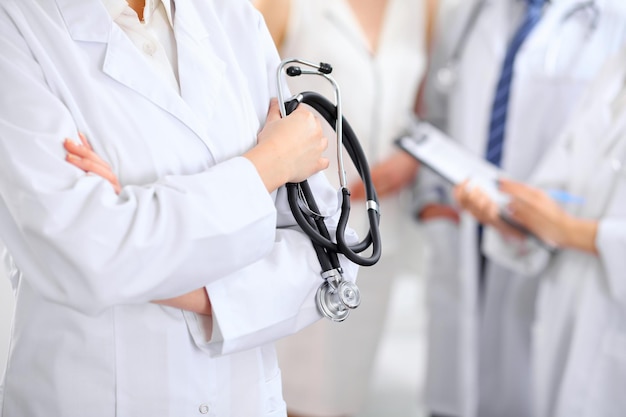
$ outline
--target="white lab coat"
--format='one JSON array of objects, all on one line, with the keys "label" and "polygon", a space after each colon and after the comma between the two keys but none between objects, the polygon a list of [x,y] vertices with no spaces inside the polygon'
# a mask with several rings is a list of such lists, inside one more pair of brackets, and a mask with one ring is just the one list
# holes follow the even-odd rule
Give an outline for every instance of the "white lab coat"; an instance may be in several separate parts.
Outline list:
[{"label": "white lab coat", "polygon": [[[23,275],[18,281],[12,343],[0,413],[3,417],[32,416],[96,417],[209,415],[214,416],[285,416],[278,366],[271,342],[319,319],[313,296],[320,282],[318,262],[308,238],[296,229],[282,189],[270,196],[250,161],[238,156],[254,145],[275,88],[278,57],[261,18],[247,0],[177,1],[175,21],[181,95],[163,82],[110,17],[100,0],[12,1],[0,2],[0,80],[0,235]],[[104,179],[85,174],[64,161],[63,138],[77,138],[77,131],[84,132],[97,152],[109,162],[124,186],[119,197]],[[206,286],[213,306],[213,319],[148,302],[178,295]],[[321,174],[310,179],[320,203],[335,202],[336,194]],[[356,267],[345,262],[346,277],[353,280]]]},{"label": "white lab coat", "polygon": [[[429,355],[425,392],[426,407],[439,413],[461,417],[482,416],[526,416],[530,414],[528,369],[530,336],[536,280],[523,279],[500,267],[489,264],[483,311],[479,311],[477,224],[469,215],[463,213],[459,227],[446,220],[436,220],[424,224],[431,246],[429,253],[428,305],[431,324],[429,332]],[[605,59],[617,50],[626,35],[622,1],[597,1],[601,16],[596,30],[589,32],[589,20],[580,15],[563,23],[563,17],[581,0],[559,0],[547,6],[544,16],[518,53],[515,65],[502,166],[511,177],[522,180],[526,179],[545,149],[558,134],[583,89],[594,76]],[[446,123],[449,134],[475,154],[485,155],[491,106],[507,42],[519,24],[524,3],[507,0],[492,0],[487,3],[466,42],[458,67],[458,79],[447,99]],[[440,180],[426,174],[421,179],[422,205],[438,195],[431,190],[441,185]],[[444,27],[455,27],[457,37],[473,3],[453,12]],[[485,319],[479,322],[479,313]]]},{"label": "white lab coat", "polygon": [[535,417],[598,417],[623,416],[626,409],[624,390],[626,383],[626,282],[624,278],[626,242],[626,109],[623,105],[619,114],[613,114],[612,103],[618,94],[623,93],[626,81],[626,48],[617,58],[608,64],[595,82],[570,123],[554,147],[544,158],[530,181],[534,186],[565,190],[584,199],[582,204],[570,205],[566,208],[577,217],[599,221],[596,243],[599,256],[570,249],[560,250],[547,259],[547,263],[537,262],[537,255],[542,249],[536,246],[529,252],[527,243],[504,242],[497,233],[490,229],[486,230],[485,249],[490,258],[526,274],[541,273],[535,323],[533,327],[534,389]]}]

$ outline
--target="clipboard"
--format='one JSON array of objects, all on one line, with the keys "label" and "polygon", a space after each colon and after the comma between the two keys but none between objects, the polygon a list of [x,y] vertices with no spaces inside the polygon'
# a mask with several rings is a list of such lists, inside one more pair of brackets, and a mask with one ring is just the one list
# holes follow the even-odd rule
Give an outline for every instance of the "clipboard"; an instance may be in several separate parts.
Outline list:
[{"label": "clipboard", "polygon": [[425,122],[420,122],[413,126],[410,134],[396,139],[395,144],[424,165],[428,167],[440,176],[453,185],[457,185],[464,181],[469,179],[471,184],[478,186],[500,205],[506,204],[509,198],[498,190],[497,181],[500,177],[506,176],[503,170],[479,156],[473,154],[434,126]]},{"label": "clipboard", "polygon": [[[510,198],[498,189],[497,180],[502,177],[506,177],[505,171],[479,156],[475,155],[452,139],[436,127],[426,122],[418,122],[412,126],[410,133],[395,140],[394,144],[453,185],[457,185],[469,179],[471,184],[479,187],[493,200],[501,207],[505,206]],[[550,250],[554,250],[554,247],[544,242],[524,227],[507,217],[505,212],[501,210],[500,215],[501,219],[513,228],[531,237]]]}]

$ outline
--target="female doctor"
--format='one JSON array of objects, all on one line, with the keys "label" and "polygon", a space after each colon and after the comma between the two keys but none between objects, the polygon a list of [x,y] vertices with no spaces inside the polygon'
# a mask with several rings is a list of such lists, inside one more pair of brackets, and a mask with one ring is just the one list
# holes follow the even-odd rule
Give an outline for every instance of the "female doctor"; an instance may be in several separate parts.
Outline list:
[{"label": "female doctor", "polygon": [[[295,227],[281,184],[305,179],[329,164],[321,155],[327,143],[315,118],[303,109],[281,120],[275,105],[266,108],[276,91],[275,72],[279,60],[263,21],[247,0],[165,2],[128,2],[120,0],[10,0],[0,3],[0,78],[4,86],[0,99],[0,235],[20,272],[16,280],[16,304],[9,361],[0,398],[0,415],[81,417],[210,415],[215,416],[285,416],[279,372],[271,342],[319,319],[313,298],[320,281],[319,264],[308,238]],[[83,132],[120,180],[119,192],[100,176],[89,176],[64,161],[63,137],[76,137],[77,130]],[[336,193],[321,174],[309,178],[320,204],[335,203]],[[345,278],[354,279],[356,267],[344,261]]]},{"label": "female doctor", "polygon": [[[486,227],[483,250],[491,260],[528,276],[541,274],[532,345],[534,415],[538,417],[606,417],[623,415],[626,405],[623,389],[626,384],[626,282],[624,278],[626,241],[626,47],[600,74],[562,135],[531,177],[530,186],[507,180],[502,181],[500,189],[511,197],[504,211],[513,220],[556,249],[552,251],[528,238],[521,239],[508,236],[499,214],[499,208],[478,189],[463,185],[455,188],[455,195],[461,205],[481,221],[495,227]],[[561,204],[549,197],[547,191],[557,196]]]}]

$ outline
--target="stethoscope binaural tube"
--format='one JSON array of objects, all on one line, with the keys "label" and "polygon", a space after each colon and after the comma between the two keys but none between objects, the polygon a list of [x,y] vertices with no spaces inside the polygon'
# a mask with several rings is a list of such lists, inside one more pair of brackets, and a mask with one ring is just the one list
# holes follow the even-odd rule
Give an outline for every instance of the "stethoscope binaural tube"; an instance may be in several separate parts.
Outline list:
[{"label": "stethoscope binaural tube", "polygon": [[[380,219],[378,201],[365,155],[354,132],[342,115],[339,87],[329,74],[332,70],[331,66],[325,63],[315,64],[302,60],[290,59],[282,62],[278,70],[279,102],[282,117],[286,117],[302,103],[307,104],[319,113],[335,130],[337,137],[337,157],[341,190],[341,211],[335,235],[336,242],[333,241],[317,206],[311,189],[307,181],[286,184],[289,204],[295,219],[298,224],[311,240],[322,269],[321,275],[324,281],[317,290],[316,300],[319,311],[326,317],[334,321],[342,321],[346,319],[350,311],[360,304],[360,293],[356,284],[343,279],[343,274],[338,255],[342,254],[351,261],[362,266],[370,266],[379,261],[382,252],[380,231],[378,227]],[[347,185],[342,153],[344,147],[356,168],[364,184],[367,199],[366,208],[368,212],[369,232],[361,242],[351,245],[347,243],[345,237],[350,211],[350,194]],[[318,93],[304,92],[287,101],[283,98],[281,78],[284,71],[288,76],[319,75],[327,79],[334,86],[336,105]],[[296,66],[285,67],[294,63],[301,64],[314,69],[309,70]],[[371,247],[373,249],[369,257],[360,254]]]},{"label": "stethoscope binaural tube", "polygon": [[489,0],[476,0],[462,29],[459,37],[453,48],[452,53],[444,65],[438,69],[435,75],[435,86],[443,93],[449,93],[456,82],[457,78],[457,66],[463,52],[466,44],[477,23],[483,9]]}]

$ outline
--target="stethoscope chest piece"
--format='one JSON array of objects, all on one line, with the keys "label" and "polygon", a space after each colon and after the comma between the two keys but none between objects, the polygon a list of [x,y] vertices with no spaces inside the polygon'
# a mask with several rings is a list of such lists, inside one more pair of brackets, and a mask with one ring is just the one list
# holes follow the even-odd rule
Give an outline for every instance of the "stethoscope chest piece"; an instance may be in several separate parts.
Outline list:
[{"label": "stethoscope chest piece", "polygon": [[360,304],[361,299],[360,292],[356,285],[349,281],[341,281],[336,287],[327,280],[318,289],[316,295],[317,306],[321,314],[333,321],[338,322],[344,321],[349,315],[351,310],[357,308]]}]

